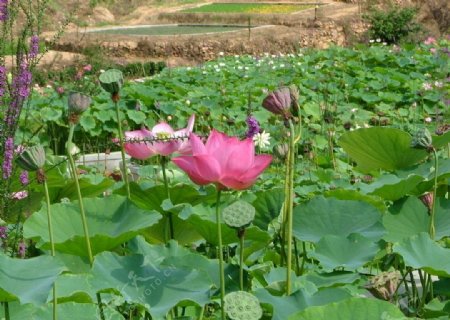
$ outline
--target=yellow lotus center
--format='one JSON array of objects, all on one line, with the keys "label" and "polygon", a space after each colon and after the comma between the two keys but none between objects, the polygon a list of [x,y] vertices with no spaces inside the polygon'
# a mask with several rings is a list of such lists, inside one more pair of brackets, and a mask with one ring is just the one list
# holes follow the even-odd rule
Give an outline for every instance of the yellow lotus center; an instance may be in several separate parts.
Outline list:
[{"label": "yellow lotus center", "polygon": [[171,134],[167,132],[158,132],[157,134],[156,132],[156,137],[159,139],[167,139],[171,137]]}]

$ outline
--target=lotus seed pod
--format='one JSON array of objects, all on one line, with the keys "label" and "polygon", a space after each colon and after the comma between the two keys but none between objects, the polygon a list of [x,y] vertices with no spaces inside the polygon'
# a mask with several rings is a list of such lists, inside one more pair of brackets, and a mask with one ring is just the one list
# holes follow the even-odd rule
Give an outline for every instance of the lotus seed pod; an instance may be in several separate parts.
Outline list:
[{"label": "lotus seed pod", "polygon": [[224,305],[225,311],[229,318],[233,320],[257,320],[261,318],[263,313],[259,302],[257,298],[251,294],[247,292],[241,291],[236,291],[238,292],[233,292],[226,295],[224,300],[225,304]]},{"label": "lotus seed pod", "polygon": [[421,149],[425,149],[429,150],[429,149],[433,148],[432,143],[432,138],[430,133],[427,128],[422,128],[417,131],[413,137],[412,141],[411,142],[411,146],[412,148]]},{"label": "lotus seed pod", "polygon": [[100,74],[99,79],[100,83],[103,89],[108,92],[112,95],[117,95],[119,92],[123,84],[123,75],[121,71],[116,69],[110,69]]},{"label": "lotus seed pod", "polygon": [[248,226],[253,220],[255,215],[255,208],[247,202],[239,200],[227,207],[223,211],[223,219],[225,223],[229,226],[233,228],[244,228]]},{"label": "lotus seed pod", "polygon": [[68,108],[70,113],[73,114],[79,115],[82,113],[90,106],[91,102],[91,98],[88,96],[78,92],[71,92],[68,97]]},{"label": "lotus seed pod", "polygon": [[19,166],[23,169],[29,171],[36,171],[44,167],[46,158],[45,151],[43,147],[38,145],[26,149],[20,154],[16,161]]}]

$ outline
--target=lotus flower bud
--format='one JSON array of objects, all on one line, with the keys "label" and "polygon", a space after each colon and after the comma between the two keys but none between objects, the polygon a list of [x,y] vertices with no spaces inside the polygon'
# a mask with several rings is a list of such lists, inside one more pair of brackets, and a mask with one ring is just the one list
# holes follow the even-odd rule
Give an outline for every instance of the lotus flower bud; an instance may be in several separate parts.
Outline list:
[{"label": "lotus flower bud", "polygon": [[124,80],[123,79],[123,75],[121,71],[116,69],[110,69],[100,74],[99,79],[101,85],[104,90],[110,93],[112,97],[115,102],[118,101],[120,89],[122,88]]},{"label": "lotus flower bud", "polygon": [[18,157],[16,161],[19,166],[23,169],[29,171],[36,171],[44,167],[46,158],[44,148],[39,145],[37,146],[31,147],[24,150]]},{"label": "lotus flower bud", "polygon": [[68,97],[68,104],[69,112],[72,114],[80,115],[81,114],[90,106],[91,102],[91,98],[88,96],[78,92],[71,92]]},{"label": "lotus flower bud", "polygon": [[432,139],[430,132],[426,128],[422,128],[417,131],[413,137],[412,141],[411,142],[411,147],[413,148],[420,149],[433,150]]},{"label": "lotus flower bud", "polygon": [[292,102],[290,89],[287,87],[282,87],[272,92],[263,100],[262,105],[263,107],[272,113],[282,115],[286,119],[292,118],[291,111]]}]

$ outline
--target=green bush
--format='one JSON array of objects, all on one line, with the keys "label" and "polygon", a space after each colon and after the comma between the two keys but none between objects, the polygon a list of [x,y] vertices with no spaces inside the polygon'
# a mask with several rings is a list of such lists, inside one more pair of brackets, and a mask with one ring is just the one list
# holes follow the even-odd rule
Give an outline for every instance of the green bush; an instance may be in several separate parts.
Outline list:
[{"label": "green bush", "polygon": [[370,23],[370,26],[368,32],[371,39],[379,39],[390,44],[398,43],[409,36],[418,32],[421,30],[421,25],[414,21],[417,12],[416,8],[409,7],[405,8],[395,6],[385,11],[377,9],[371,9],[372,11],[368,14],[364,15],[364,19]]}]

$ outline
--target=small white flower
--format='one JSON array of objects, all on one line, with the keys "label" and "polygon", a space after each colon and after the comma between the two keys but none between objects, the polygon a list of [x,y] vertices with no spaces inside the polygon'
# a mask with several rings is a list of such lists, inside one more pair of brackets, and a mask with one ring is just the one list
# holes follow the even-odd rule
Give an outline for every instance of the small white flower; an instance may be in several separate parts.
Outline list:
[{"label": "small white flower", "polygon": [[431,123],[432,122],[432,118],[431,117],[427,117],[423,120],[427,123]]},{"label": "small white flower", "polygon": [[432,90],[432,88],[433,88],[431,84],[427,82],[425,82],[424,84],[423,82],[422,88],[426,91]]},{"label": "small white flower", "polygon": [[186,104],[189,106],[191,104],[190,100],[186,100]]},{"label": "small white flower", "polygon": [[219,68],[215,69],[216,72],[220,72],[221,70],[222,69]]},{"label": "small white flower", "polygon": [[219,56],[224,56],[224,52],[219,52]]},{"label": "small white flower", "polygon": [[238,68],[237,66],[238,70],[242,70],[243,68],[243,66],[238,66]]},{"label": "small white flower", "polygon": [[244,70],[249,70],[249,67],[246,66],[245,68],[244,66]]},{"label": "small white flower", "polygon": [[280,64],[280,68],[284,68],[285,66],[285,64]]},{"label": "small white flower", "polygon": [[274,66],[273,65],[272,70],[274,70],[278,67]]},{"label": "small white flower", "polygon": [[270,133],[266,133],[264,130],[262,133],[257,133],[257,134],[253,136],[253,140],[256,146],[260,148],[261,149],[265,149],[270,146]]},{"label": "small white flower", "polygon": [[385,42],[383,42],[382,45],[387,46],[387,43]]},{"label": "small white flower", "polygon": [[434,84],[434,86],[438,88],[442,88],[443,87],[443,83],[439,81],[435,81]]},{"label": "small white flower", "polygon": [[205,71],[203,71],[202,74],[204,74],[204,75],[208,73]]},{"label": "small white flower", "polygon": [[222,67],[226,66],[226,64],[222,62],[218,64],[220,65],[218,66]]},{"label": "small white flower", "polygon": [[354,113],[359,109],[357,108],[352,108],[351,111],[353,113]]},{"label": "small white flower", "polygon": [[381,41],[380,37],[379,39],[378,37],[376,40],[377,43],[380,43]]},{"label": "small white flower", "polygon": [[239,55],[234,55],[235,58],[239,58]]},{"label": "small white flower", "polygon": [[186,70],[189,71],[193,68],[190,67],[187,67]]},{"label": "small white flower", "polygon": [[369,41],[370,43],[374,43],[374,39],[370,39]]},{"label": "small white flower", "polygon": [[171,121],[172,120],[172,116],[169,115],[167,118],[168,121]]},{"label": "small white flower", "polygon": [[102,69],[99,70],[100,73],[104,73],[106,71]]},{"label": "small white flower", "polygon": [[363,124],[364,128],[368,128],[371,126],[369,124],[365,123]]}]

